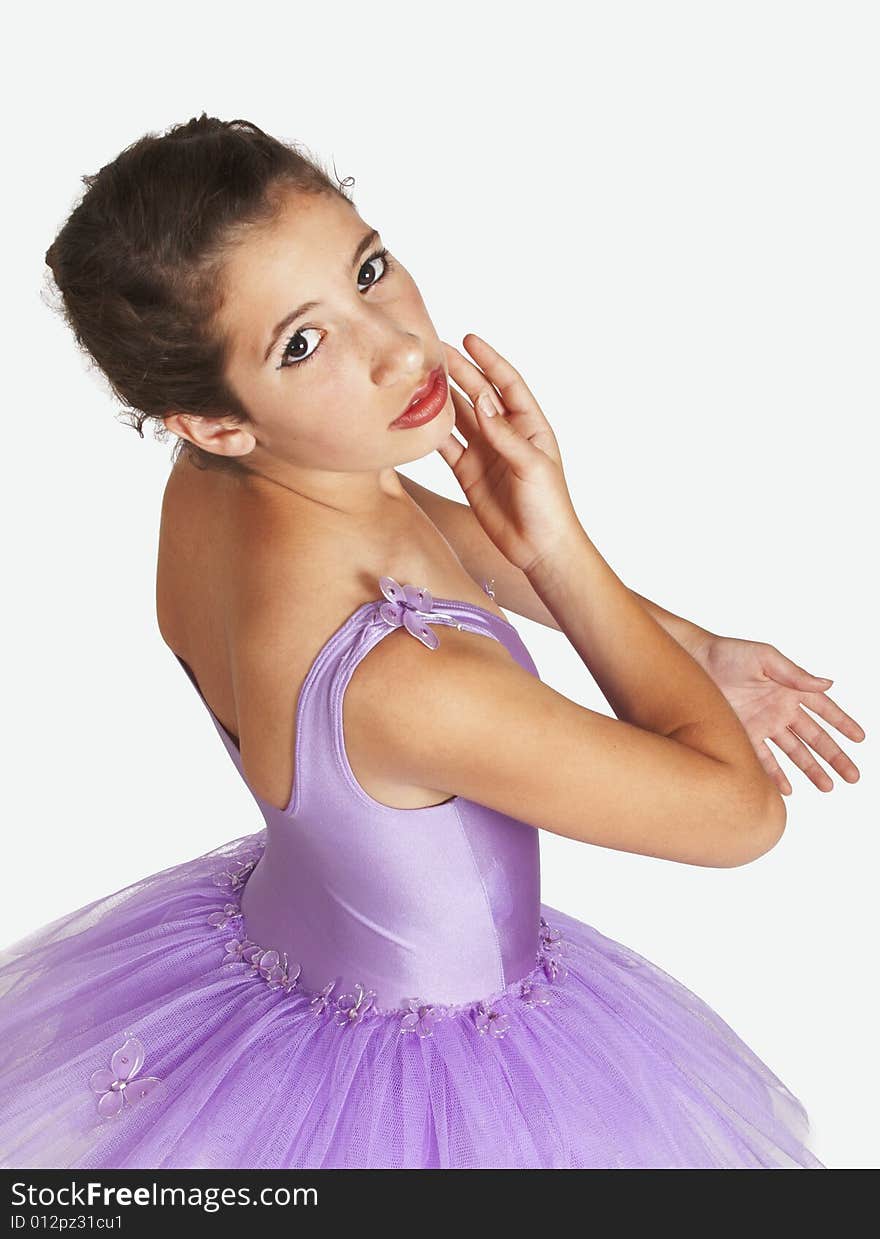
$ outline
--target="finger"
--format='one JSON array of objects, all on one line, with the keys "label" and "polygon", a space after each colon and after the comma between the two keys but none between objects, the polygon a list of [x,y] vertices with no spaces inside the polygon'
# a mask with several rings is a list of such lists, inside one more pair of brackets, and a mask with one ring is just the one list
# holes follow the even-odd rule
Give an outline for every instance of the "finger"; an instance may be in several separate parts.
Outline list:
[{"label": "finger", "polygon": [[444,342],[449,374],[475,405],[481,394],[487,394],[492,398],[499,412],[504,412],[504,403],[501,396],[489,378],[470,360],[462,355],[458,350]]},{"label": "finger", "polygon": [[457,390],[450,386],[449,390],[455,411],[455,427],[469,443],[480,432],[476,413],[472,404]]},{"label": "finger", "polygon": [[860,778],[859,770],[828,733],[803,709],[798,709],[795,719],[789,724],[790,729],[805,743],[815,750],[824,761],[837,771],[847,782],[854,783]]},{"label": "finger", "polygon": [[810,751],[794,733],[786,727],[768,737],[787,754],[794,764],[801,769],[820,791],[827,792],[831,791],[834,785],[832,780],[815,759]]},{"label": "finger", "polygon": [[495,359],[495,371],[505,382],[505,391],[499,395],[499,384],[481,368],[479,363],[466,356],[453,346],[446,345],[449,369],[452,376],[467,393],[475,405],[480,394],[487,393],[493,397],[500,412],[514,416],[518,414],[540,414],[540,409],[521,376],[500,354],[483,342],[487,355]]},{"label": "finger", "polygon": [[813,695],[807,704],[812,712],[819,715],[849,739],[859,742],[865,739],[864,729],[852,718],[841,709],[826,693]]},{"label": "finger", "polygon": [[545,456],[555,462],[564,473],[560,452],[552,429],[544,414],[524,385],[528,399],[513,407],[501,397],[480,369],[451,346],[443,342],[447,358],[447,364],[450,377],[462,387],[475,406],[484,394],[494,401],[496,408],[515,425],[517,431]]},{"label": "finger", "polygon": [[765,647],[764,670],[780,683],[802,691],[823,692],[833,684],[833,680],[827,677],[816,677],[784,655],[775,646],[769,645]]},{"label": "finger", "polygon": [[440,443],[436,449],[441,457],[450,467],[457,476],[460,462],[466,450],[465,447],[451,431],[447,438]]},{"label": "finger", "polygon": [[495,415],[487,416],[478,403],[478,421],[486,441],[506,462],[517,477],[527,478],[536,456],[543,458],[543,452],[515,429],[508,417]]},{"label": "finger", "polygon": [[540,406],[521,375],[512,364],[487,342],[474,333],[468,333],[463,339],[463,343],[480,368],[500,391],[505,405],[513,413],[541,414]]},{"label": "finger", "polygon": [[765,742],[761,741],[756,747],[756,753],[765,771],[779,789],[783,795],[790,795],[792,791],[791,784]]},{"label": "finger", "polygon": [[[485,447],[489,446],[486,437],[480,429],[475,410],[468,399],[450,384],[449,389],[456,415],[454,431],[437,449],[441,456],[450,466],[456,474],[457,479],[465,490],[473,480],[462,473],[462,457],[467,449],[471,448],[475,468],[480,469],[481,460],[485,462],[485,452],[480,451],[481,444]],[[463,446],[456,434],[461,434],[466,442]],[[493,446],[491,452],[498,450]]]}]

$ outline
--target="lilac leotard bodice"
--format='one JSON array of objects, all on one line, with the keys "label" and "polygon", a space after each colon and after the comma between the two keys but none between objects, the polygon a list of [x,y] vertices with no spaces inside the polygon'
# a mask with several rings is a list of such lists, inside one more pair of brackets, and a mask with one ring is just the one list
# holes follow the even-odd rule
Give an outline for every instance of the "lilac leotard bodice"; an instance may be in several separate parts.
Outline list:
[{"label": "lilac leotard bodice", "polygon": [[[231,758],[266,819],[265,847],[248,879],[241,905],[250,938],[298,963],[300,987],[317,992],[333,980],[338,991],[360,985],[375,992],[375,1008],[392,1010],[413,993],[439,1003],[458,1004],[503,989],[534,968],[540,918],[539,836],[535,827],[461,796],[427,807],[408,809],[387,806],[369,796],[355,778],[346,756],[342,722],[343,694],[356,667],[376,644],[399,626],[424,644],[427,658],[448,624],[502,643],[520,665],[536,677],[539,672],[514,626],[477,604],[441,598],[382,577],[382,598],[362,604],[320,648],[303,682],[296,709],[294,778],[291,801],[283,810],[265,801],[247,784],[237,744],[209,708],[189,666],[177,656],[203,701]],[[408,703],[414,729],[432,703],[413,696]],[[388,693],[407,693],[406,685],[391,680]]]}]

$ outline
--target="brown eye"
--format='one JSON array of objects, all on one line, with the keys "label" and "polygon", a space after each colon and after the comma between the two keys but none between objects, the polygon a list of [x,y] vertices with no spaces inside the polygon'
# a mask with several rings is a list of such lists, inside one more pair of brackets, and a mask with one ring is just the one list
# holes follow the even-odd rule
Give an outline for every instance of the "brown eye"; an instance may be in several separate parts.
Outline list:
[{"label": "brown eye", "polygon": [[316,351],[318,340],[316,340],[311,352],[305,351],[303,346],[308,344],[305,338],[309,332],[314,333],[319,339],[321,334],[318,328],[302,328],[295,332],[288,340],[282,354],[281,369],[293,364],[299,364],[310,359]]},{"label": "brown eye", "polygon": [[374,255],[365,262],[360,270],[362,272],[376,262],[382,262],[382,269],[378,275],[374,275],[368,282],[368,287],[378,282],[384,276],[387,265],[387,259],[384,253]]}]

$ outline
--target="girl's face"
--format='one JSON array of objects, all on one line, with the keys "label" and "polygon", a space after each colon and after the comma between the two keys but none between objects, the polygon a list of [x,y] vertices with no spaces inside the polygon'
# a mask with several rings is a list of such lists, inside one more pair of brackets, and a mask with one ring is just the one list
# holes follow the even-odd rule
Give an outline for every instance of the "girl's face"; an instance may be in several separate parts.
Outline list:
[{"label": "girl's face", "polygon": [[226,296],[219,323],[230,344],[226,378],[252,418],[244,427],[213,427],[209,419],[200,422],[199,445],[242,458],[241,464],[268,472],[301,468],[339,473],[382,470],[427,455],[449,436],[456,417],[446,381],[446,400],[437,417],[417,427],[389,427],[438,366],[448,381],[443,348],[415,283],[398,259],[383,251],[382,238],[367,225],[349,202],[337,196],[287,193],[279,219],[268,229],[254,232],[233,251],[224,268]]}]

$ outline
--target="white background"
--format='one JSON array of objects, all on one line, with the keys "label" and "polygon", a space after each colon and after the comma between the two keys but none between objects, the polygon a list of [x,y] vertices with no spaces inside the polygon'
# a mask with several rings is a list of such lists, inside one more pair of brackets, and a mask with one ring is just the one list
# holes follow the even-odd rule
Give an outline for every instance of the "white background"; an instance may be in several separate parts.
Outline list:
[{"label": "white background", "polygon": [[[756,864],[717,871],[608,851],[542,833],[544,899],[642,952],[707,1000],[806,1104],[817,1156],[831,1168],[877,1166],[877,1059],[876,526],[878,375],[878,35],[872,3],[510,4],[168,5],[153,2],[145,13],[87,3],[19,17],[17,53],[6,81],[4,500],[5,891],[0,907],[0,943],[7,944],[56,916],[263,825],[200,702],[156,630],[154,583],[159,507],[171,446],[138,438],[45,299],[43,254],[92,173],[135,139],[200,114],[251,119],[275,136],[297,140],[355,179],[354,202],[417,279],[440,337],[458,345],[470,329],[487,338],[522,371],[558,433],[577,510],[591,537],[627,585],[719,633],[770,641],[813,673],[835,677],[831,695],[866,728],[866,741],[842,744],[863,770],[860,782],[822,794],[779,753],[794,788],[784,840]],[[610,711],[564,636],[512,615],[545,680],[587,706]],[[456,480],[438,454],[405,467],[410,476],[458,499]]]}]

